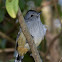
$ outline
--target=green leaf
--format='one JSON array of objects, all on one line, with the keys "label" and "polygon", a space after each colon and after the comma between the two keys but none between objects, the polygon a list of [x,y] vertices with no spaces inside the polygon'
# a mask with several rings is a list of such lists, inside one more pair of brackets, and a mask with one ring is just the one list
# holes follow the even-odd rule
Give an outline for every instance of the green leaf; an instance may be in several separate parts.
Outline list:
[{"label": "green leaf", "polygon": [[6,0],[6,9],[8,13],[12,18],[16,18],[16,17],[18,10],[18,6],[19,8],[18,4],[19,0]]}]

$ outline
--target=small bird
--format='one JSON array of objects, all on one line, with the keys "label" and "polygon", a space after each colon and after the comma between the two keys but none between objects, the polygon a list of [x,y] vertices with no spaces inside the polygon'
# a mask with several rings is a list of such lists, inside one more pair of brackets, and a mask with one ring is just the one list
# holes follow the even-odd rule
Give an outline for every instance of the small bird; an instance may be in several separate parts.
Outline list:
[{"label": "small bird", "polygon": [[[36,47],[38,47],[42,40],[43,40],[46,33],[46,29],[47,30],[45,25],[43,25],[40,19],[40,16],[41,12],[37,12],[33,10],[29,10],[26,14],[24,18],[25,21],[29,31],[36,45]],[[30,48],[26,39],[23,33],[21,27],[18,33],[17,39],[16,40],[16,44],[15,55],[16,59],[15,57],[15,62],[21,62],[22,57],[23,59],[24,54],[26,54],[30,49]]]}]

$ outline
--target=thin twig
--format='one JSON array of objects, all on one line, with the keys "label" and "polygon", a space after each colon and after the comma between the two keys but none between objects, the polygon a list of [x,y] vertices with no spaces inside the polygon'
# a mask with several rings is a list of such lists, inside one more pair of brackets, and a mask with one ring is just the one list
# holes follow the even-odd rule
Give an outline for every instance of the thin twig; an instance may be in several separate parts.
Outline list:
[{"label": "thin twig", "polygon": [[61,36],[62,32],[57,35],[52,39],[47,51],[45,55],[45,60],[46,58],[46,57],[49,52],[55,41],[56,40]]},{"label": "thin twig", "polygon": [[[61,32],[52,39],[47,51],[45,55],[45,60],[46,58],[46,57],[49,52],[55,41],[56,40],[61,36],[62,32],[62,22],[61,24]],[[59,18],[60,22],[61,22],[60,16],[58,10],[56,0],[53,0],[53,1],[56,13],[58,18]],[[52,1],[52,0],[51,0],[51,1]]]},{"label": "thin twig", "polygon": [[13,43],[15,46],[15,41],[4,33],[0,31],[0,37],[7,39],[8,41]]},{"label": "thin twig", "polygon": [[14,52],[14,48],[8,48],[4,49],[0,49],[0,53],[4,52],[8,53],[9,52]]},{"label": "thin twig", "polygon": [[38,52],[35,44],[28,30],[23,17],[20,9],[19,9],[18,13],[18,17],[19,21],[22,31],[25,36],[27,40],[29,45],[32,52],[33,57],[35,61],[36,62],[42,62]]}]

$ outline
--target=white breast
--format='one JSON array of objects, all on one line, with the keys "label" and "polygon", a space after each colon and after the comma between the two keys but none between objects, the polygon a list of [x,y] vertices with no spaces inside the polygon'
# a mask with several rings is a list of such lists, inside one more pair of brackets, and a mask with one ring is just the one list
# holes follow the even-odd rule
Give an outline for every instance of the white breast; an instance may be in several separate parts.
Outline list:
[{"label": "white breast", "polygon": [[39,20],[35,20],[33,21],[27,22],[27,26],[30,33],[33,37],[33,39],[35,42],[36,46],[39,46],[40,43],[44,37],[44,36],[46,33],[46,27],[42,24],[40,20],[38,21]]}]

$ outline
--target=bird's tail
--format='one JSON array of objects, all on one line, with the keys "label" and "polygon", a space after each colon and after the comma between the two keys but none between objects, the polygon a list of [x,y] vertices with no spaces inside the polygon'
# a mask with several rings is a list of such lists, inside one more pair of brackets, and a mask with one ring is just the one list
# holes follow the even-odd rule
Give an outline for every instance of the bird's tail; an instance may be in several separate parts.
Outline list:
[{"label": "bird's tail", "polygon": [[14,62],[22,62],[23,56],[20,56],[17,51],[16,51],[14,55],[15,57],[15,58]]}]

